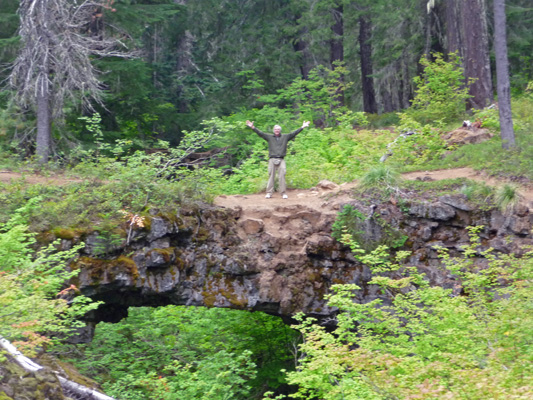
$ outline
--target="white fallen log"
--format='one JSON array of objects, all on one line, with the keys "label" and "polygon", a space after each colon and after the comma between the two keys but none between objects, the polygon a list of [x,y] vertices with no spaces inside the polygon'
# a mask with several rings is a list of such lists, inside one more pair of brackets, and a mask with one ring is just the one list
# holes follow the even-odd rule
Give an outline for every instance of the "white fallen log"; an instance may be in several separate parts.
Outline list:
[{"label": "white fallen log", "polygon": [[[97,391],[62,377],[57,371],[53,371],[58,379],[63,389],[72,393],[78,396],[85,396],[84,399],[91,400],[117,400]],[[0,347],[9,353],[22,368],[28,371],[34,372],[44,368],[44,367],[36,363],[24,355],[19,351],[6,339],[0,336]]]},{"label": "white fallen log", "polygon": [[30,359],[26,357],[19,351],[8,341],[2,337],[0,337],[0,346],[6,350],[17,362],[20,366],[26,370],[34,372],[43,368],[43,367],[37,364]]},{"label": "white fallen log", "polygon": [[393,145],[397,143],[398,139],[403,138],[407,138],[405,137],[411,136],[417,133],[416,131],[408,131],[401,134],[395,138],[395,140],[387,145],[387,153],[382,156],[379,161],[382,163],[386,161],[388,157],[392,156],[393,154],[392,150],[391,149]]},{"label": "white fallen log", "polygon": [[115,399],[99,392],[95,390],[84,386],[75,382],[69,380],[59,375],[57,375],[63,389],[67,390],[73,393],[78,396],[87,396],[82,398],[88,399],[103,400],[115,400]]}]

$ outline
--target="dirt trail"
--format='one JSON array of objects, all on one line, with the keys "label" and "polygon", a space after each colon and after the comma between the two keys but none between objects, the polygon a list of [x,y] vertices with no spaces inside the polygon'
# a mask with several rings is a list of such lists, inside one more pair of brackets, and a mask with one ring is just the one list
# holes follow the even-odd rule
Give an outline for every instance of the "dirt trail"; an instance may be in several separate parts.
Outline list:
[{"label": "dirt trail", "polygon": [[[357,182],[353,182],[342,184],[330,189],[321,187],[310,189],[300,189],[288,190],[289,199],[282,199],[280,193],[275,193],[271,199],[266,199],[264,194],[221,196],[215,200],[215,204],[229,208],[240,207],[247,212],[251,213],[266,208],[270,210],[275,210],[280,207],[284,208],[290,206],[299,205],[314,209],[327,207],[331,203],[338,203],[349,198],[347,190],[356,186]],[[407,180],[439,180],[459,178],[465,178],[485,183],[490,186],[498,186],[511,181],[500,179],[490,177],[482,172],[476,171],[470,168],[455,168],[442,170],[412,172],[403,174],[402,177]],[[533,188],[529,186],[520,185],[520,192],[526,201],[533,201]]]},{"label": "dirt trail", "polygon": [[82,180],[73,178],[68,178],[63,175],[45,176],[32,173],[23,173],[8,171],[0,171],[0,182],[5,183],[9,183],[20,180],[27,184],[58,185],[63,185],[71,183],[82,182]]},{"label": "dirt trail", "polygon": [[[239,221],[261,221],[264,231],[273,236],[288,239],[305,227],[297,224],[299,220],[309,221],[309,218],[293,218],[299,215],[319,214],[326,218],[337,213],[340,209],[340,205],[348,202],[351,198],[350,189],[356,186],[357,181],[338,185],[320,185],[311,189],[298,189],[288,190],[289,199],[282,199],[280,193],[275,193],[271,199],[266,199],[264,193],[247,195],[221,196],[215,199],[215,204],[221,206],[234,209],[241,208]],[[470,168],[457,168],[453,169],[411,172],[402,175],[405,180],[438,180],[458,178],[465,178],[485,183],[491,186],[497,186],[511,181],[500,179],[492,178],[481,172],[476,171]],[[533,187],[521,185],[519,190],[526,204],[533,202]]]}]

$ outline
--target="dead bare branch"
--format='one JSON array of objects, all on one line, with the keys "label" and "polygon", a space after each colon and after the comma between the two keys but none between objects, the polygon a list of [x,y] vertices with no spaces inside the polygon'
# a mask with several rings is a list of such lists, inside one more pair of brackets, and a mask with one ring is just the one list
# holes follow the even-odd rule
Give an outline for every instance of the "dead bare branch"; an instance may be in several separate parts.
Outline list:
[{"label": "dead bare branch", "polygon": [[49,91],[51,104],[54,118],[62,117],[63,103],[69,99],[75,103],[81,101],[87,108],[92,109],[91,101],[102,102],[103,87],[97,76],[101,73],[91,64],[91,57],[109,57],[134,58],[138,54],[128,51],[121,39],[110,37],[103,38],[103,32],[91,32],[90,24],[96,17],[105,8],[104,4],[96,1],[58,0],[21,0],[19,10],[21,24],[18,33],[21,39],[21,49],[12,67],[9,82],[16,91],[19,104],[24,107],[34,105],[38,94]]}]

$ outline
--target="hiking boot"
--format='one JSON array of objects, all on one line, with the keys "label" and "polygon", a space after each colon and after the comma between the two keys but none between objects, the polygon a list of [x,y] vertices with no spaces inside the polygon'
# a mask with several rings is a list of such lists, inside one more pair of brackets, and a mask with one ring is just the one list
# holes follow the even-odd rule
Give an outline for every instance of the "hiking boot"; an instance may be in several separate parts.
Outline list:
[{"label": "hiking boot", "polygon": [[287,194],[283,194],[282,198],[284,199],[288,199],[288,195]]},{"label": "hiking boot", "polygon": [[267,199],[269,199],[273,196],[269,193],[267,193],[265,197]]}]

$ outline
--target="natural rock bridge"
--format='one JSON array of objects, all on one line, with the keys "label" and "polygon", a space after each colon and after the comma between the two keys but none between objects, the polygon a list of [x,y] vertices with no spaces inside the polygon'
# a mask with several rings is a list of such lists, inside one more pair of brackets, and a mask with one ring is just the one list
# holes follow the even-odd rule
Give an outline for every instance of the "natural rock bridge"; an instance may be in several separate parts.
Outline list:
[{"label": "natural rock bridge", "polygon": [[408,236],[404,246],[413,252],[410,263],[425,272],[432,283],[448,287],[454,286],[453,278],[439,266],[435,244],[457,252],[469,241],[465,226],[483,225],[481,250],[490,247],[502,252],[520,251],[523,246],[533,244],[531,233],[533,217],[526,206],[519,206],[512,215],[505,215],[497,210],[476,210],[463,195],[444,195],[433,201],[414,197],[402,200],[401,207],[395,199],[372,206],[353,199],[349,186],[339,187],[333,184],[325,184],[310,191],[291,192],[289,200],[274,199],[266,200],[260,195],[224,197],[217,199],[216,204],[184,208],[172,215],[152,215],[144,227],[134,231],[130,241],[114,249],[105,260],[94,255],[100,241],[97,231],[87,237],[84,255],[73,265],[80,270],[76,283],[83,294],[105,303],[90,317],[94,321],[117,321],[126,316],[129,306],[189,305],[194,306],[221,307],[263,312],[289,319],[299,311],[326,321],[335,315],[335,310],[327,306],[323,296],[330,293],[332,284],[354,283],[361,287],[356,296],[356,301],[365,302],[382,296],[376,286],[367,284],[372,276],[368,268],[357,262],[348,250],[331,237],[331,227],[338,212],[344,204],[351,204],[365,214],[374,213],[366,222],[368,234],[375,240],[381,239],[389,228]]}]

